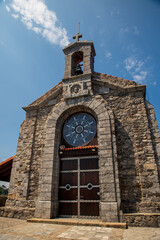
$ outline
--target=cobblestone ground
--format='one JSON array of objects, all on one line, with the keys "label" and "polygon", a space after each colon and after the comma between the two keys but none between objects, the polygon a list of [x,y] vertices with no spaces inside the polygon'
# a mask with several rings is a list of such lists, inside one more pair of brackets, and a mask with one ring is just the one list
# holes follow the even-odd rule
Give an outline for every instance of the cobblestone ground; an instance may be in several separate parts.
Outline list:
[{"label": "cobblestone ground", "polygon": [[97,227],[82,226],[60,225],[53,224],[33,223],[29,223],[24,220],[20,220],[7,218],[0,218],[0,240],[58,240],[160,240],[160,228],[138,228],[120,229],[111,228]]}]

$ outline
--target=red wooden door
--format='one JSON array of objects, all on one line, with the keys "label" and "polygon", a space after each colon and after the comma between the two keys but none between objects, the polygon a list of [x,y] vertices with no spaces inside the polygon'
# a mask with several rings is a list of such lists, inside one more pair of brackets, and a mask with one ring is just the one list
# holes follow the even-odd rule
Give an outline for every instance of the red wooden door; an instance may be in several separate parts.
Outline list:
[{"label": "red wooden door", "polygon": [[94,156],[94,157],[68,158],[61,159],[60,166],[60,170],[59,193],[59,216],[70,216],[80,217],[87,216],[91,217],[95,216],[99,216],[99,177],[98,158]]}]

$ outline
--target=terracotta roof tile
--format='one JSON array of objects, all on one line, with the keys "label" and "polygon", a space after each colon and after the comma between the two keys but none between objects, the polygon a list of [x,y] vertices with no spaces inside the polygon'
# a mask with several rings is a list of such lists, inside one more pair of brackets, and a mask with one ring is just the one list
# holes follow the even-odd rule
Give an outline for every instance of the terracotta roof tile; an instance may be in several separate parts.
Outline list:
[{"label": "terracotta roof tile", "polygon": [[1,166],[7,163],[7,162],[12,161],[15,156],[13,156],[9,158],[0,163],[0,167]]},{"label": "terracotta roof tile", "polygon": [[76,150],[89,149],[98,148],[98,145],[91,145],[93,146],[89,146],[75,147],[69,148],[65,148],[62,150],[60,151],[67,151],[72,150]]}]

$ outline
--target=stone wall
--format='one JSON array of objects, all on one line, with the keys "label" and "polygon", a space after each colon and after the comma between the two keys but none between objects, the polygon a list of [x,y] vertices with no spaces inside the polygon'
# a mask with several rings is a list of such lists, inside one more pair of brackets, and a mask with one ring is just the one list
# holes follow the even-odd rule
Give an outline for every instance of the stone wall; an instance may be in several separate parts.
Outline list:
[{"label": "stone wall", "polygon": [[155,111],[154,113],[154,108],[147,100],[146,102],[146,108],[148,119],[149,125],[149,129],[150,127],[151,132],[153,147],[155,155],[156,162],[158,170],[159,180],[160,183],[160,135],[157,122],[156,120]]},{"label": "stone wall", "polygon": [[8,206],[12,205],[12,206],[16,205],[21,207],[25,207],[22,205],[33,205],[34,207],[34,202],[30,203],[26,201],[26,200],[28,196],[28,182],[30,173],[30,169],[32,154],[32,148],[34,139],[35,125],[36,121],[36,117],[32,116],[34,117],[25,120],[21,126],[18,143],[16,155],[13,161],[11,176],[10,186],[8,196],[8,200],[6,205]]},{"label": "stone wall", "polygon": [[14,207],[0,207],[0,217],[7,217],[11,218],[24,219],[29,219],[34,217],[35,208],[34,210],[34,208]]},{"label": "stone wall", "polygon": [[39,176],[41,164],[41,160],[42,154],[44,147],[44,143],[46,135],[45,134],[45,130],[44,128],[46,120],[50,111],[51,111],[51,107],[46,107],[48,108],[42,108],[38,111],[37,115],[35,131],[34,138],[32,153],[32,157],[31,162],[29,179],[28,188],[28,199],[30,200],[34,200],[34,201],[38,198],[38,194]]},{"label": "stone wall", "polygon": [[[101,185],[102,197],[101,209],[103,209],[102,218],[107,219],[105,212],[119,211],[120,207],[125,213],[136,212],[160,212],[160,198],[158,177],[160,149],[160,139],[153,107],[145,101],[145,93],[144,88],[133,82],[102,74],[95,73],[93,77],[92,82],[93,95],[71,99],[64,100],[61,94],[55,96],[54,89],[43,96],[26,108],[27,116],[21,127],[17,149],[16,157],[14,158],[8,200],[6,204],[8,209],[13,208],[27,208],[32,209],[32,215],[34,212],[34,208],[44,208],[44,214],[51,217],[50,208],[54,209],[54,216],[57,216],[58,203],[57,198],[58,179],[59,172],[57,164],[53,165],[53,159],[59,160],[58,155],[54,155],[54,150],[53,145],[56,140],[57,154],[59,146],[57,141],[60,137],[62,125],[67,116],[77,111],[86,111],[87,107],[93,110],[96,109],[97,115],[112,112],[109,116],[110,124],[103,126],[104,121],[98,122],[99,126],[98,131],[100,135],[99,143],[99,154],[100,158],[104,160],[102,165],[108,165],[108,171],[104,170],[103,178],[112,171],[113,183],[112,187],[109,186],[109,182]],[[103,196],[113,200],[113,194],[116,200],[116,204],[108,204],[104,203]],[[110,130],[111,134],[108,138],[108,143],[103,140],[103,133],[106,137]],[[63,111],[68,111],[64,119],[56,117],[63,115]],[[62,93],[62,83],[58,87],[59,93]],[[53,137],[55,125],[57,128],[57,135]],[[37,200],[44,201],[42,205],[37,205]],[[60,126],[55,124],[57,120],[61,122]],[[46,124],[50,122],[50,127],[46,128]],[[101,88],[110,90],[102,92]],[[99,99],[99,103],[96,102],[95,98]],[[102,112],[101,105],[105,106]],[[46,141],[49,147],[45,148]],[[53,104],[48,104],[48,101],[52,102]],[[37,209],[36,214],[40,214]],[[6,214],[4,210],[2,214]],[[69,108],[74,106],[74,109]],[[53,177],[53,182],[50,181]],[[13,216],[18,216],[14,213]],[[81,105],[81,108],[77,107]]]},{"label": "stone wall", "polygon": [[13,206],[34,208],[36,200],[38,196],[39,173],[40,171],[41,157],[43,150],[44,146],[45,132],[44,125],[50,111],[52,107],[42,108],[38,111],[32,111],[28,114],[26,119],[21,126],[18,143],[16,157],[14,158],[11,176],[11,179],[9,191],[8,198],[6,206],[12,207]]},{"label": "stone wall", "polygon": [[[117,154],[119,169],[119,175],[121,194],[121,207],[124,212],[160,212],[159,203],[160,197],[157,170],[157,165],[155,162],[155,148],[158,142],[157,138],[154,147],[152,133],[156,131],[155,136],[159,137],[158,129],[154,126],[152,126],[152,132],[149,123],[148,118],[149,114],[146,110],[144,90],[133,89],[129,91],[125,91],[125,89],[113,89],[111,87],[109,93],[103,95],[103,96],[107,103],[114,112],[116,132]],[[111,80],[108,85],[104,82],[110,77],[106,75],[99,89],[96,82],[93,93],[98,94],[102,85],[110,87]],[[123,84],[130,84],[130,81],[124,81]],[[96,80],[96,74],[93,79]],[[100,75],[97,75],[99,80]]]},{"label": "stone wall", "polygon": [[109,107],[105,105],[105,100],[100,96],[93,97],[89,96],[87,97],[71,99],[66,101],[62,101],[53,108],[51,114],[48,118],[46,124],[46,134],[45,145],[43,154],[42,159],[42,165],[40,173],[39,190],[39,195],[36,207],[36,217],[45,218],[56,217],[58,212],[58,196],[59,162],[59,154],[58,147],[60,143],[60,139],[61,131],[64,121],[68,117],[72,114],[78,111],[85,111],[90,113],[94,115],[98,122],[99,159],[100,177],[100,186],[101,184],[100,192],[101,198],[100,209],[101,209],[100,213],[102,221],[119,221],[120,217],[120,195],[118,174],[117,159],[113,153],[116,152],[115,147],[115,130],[114,117],[112,111]]},{"label": "stone wall", "polygon": [[137,213],[133,214],[124,214],[123,217],[123,221],[127,223],[128,226],[135,227],[160,227],[160,214],[156,213],[151,214],[147,213]]},{"label": "stone wall", "polygon": [[[117,147],[117,155],[118,161],[119,175],[121,194],[121,207],[124,212],[136,212],[138,207],[137,205],[141,200],[141,192],[139,178],[138,166],[138,162],[136,162],[135,141],[136,136],[134,130],[134,118],[137,122],[138,116],[138,108],[137,103],[141,104],[141,100],[143,100],[143,96],[141,93],[138,98],[132,94],[128,94],[121,92],[113,91],[111,90],[109,94],[104,97],[110,106],[113,110],[115,115],[116,135]],[[138,107],[141,109],[141,106]]]}]

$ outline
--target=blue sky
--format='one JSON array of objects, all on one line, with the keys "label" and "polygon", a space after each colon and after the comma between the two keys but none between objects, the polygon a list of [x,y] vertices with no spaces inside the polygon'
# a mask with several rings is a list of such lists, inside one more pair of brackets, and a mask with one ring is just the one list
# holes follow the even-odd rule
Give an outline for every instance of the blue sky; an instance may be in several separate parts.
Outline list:
[{"label": "blue sky", "polygon": [[17,145],[20,126],[25,118],[25,111],[21,108],[29,104],[51,88],[63,78],[64,68],[64,55],[61,49],[70,42],[73,42],[72,37],[78,30],[78,22],[81,22],[80,31],[83,36],[83,40],[87,39],[93,41],[96,49],[95,67],[95,71],[112,75],[135,81],[147,85],[147,91],[146,98],[154,105],[158,124],[160,125],[160,28],[160,0],[90,0],[28,0],[0,0],[0,107],[0,162],[10,157],[15,154]]}]

